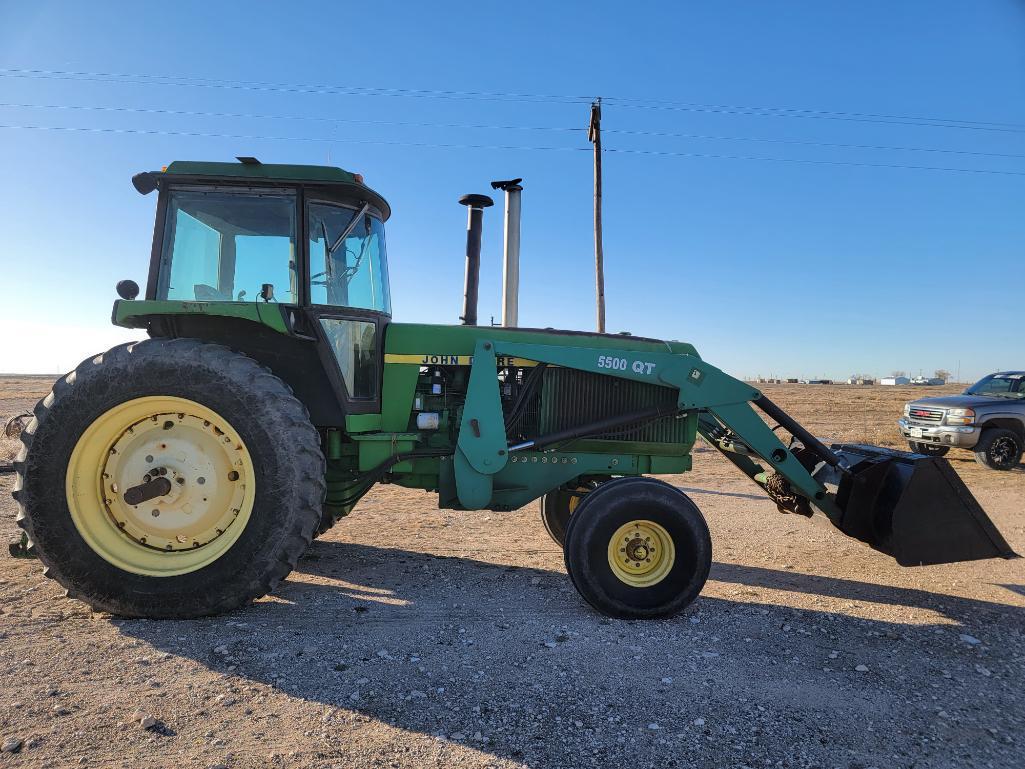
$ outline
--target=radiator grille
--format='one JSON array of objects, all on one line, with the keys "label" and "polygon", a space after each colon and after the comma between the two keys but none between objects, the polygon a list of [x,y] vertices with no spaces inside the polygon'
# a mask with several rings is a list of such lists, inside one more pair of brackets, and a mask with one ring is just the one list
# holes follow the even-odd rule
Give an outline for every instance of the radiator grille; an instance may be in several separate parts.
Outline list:
[{"label": "radiator grille", "polygon": [[909,413],[911,421],[919,423],[938,423],[942,421],[944,414],[944,410],[940,409],[927,408],[923,407],[911,406]]},{"label": "radiator grille", "polygon": [[[675,389],[565,368],[550,367],[544,372],[537,418],[537,434],[541,435],[656,405],[672,406],[676,403],[677,393]],[[690,420],[668,417],[640,426],[632,426],[593,436],[597,439],[679,444],[690,443],[693,439]]]}]

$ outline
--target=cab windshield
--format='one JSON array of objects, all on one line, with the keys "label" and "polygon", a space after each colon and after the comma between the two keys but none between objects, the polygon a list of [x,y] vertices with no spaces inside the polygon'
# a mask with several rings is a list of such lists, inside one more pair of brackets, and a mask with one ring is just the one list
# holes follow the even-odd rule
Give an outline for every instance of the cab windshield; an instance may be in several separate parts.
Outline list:
[{"label": "cab windshield", "polygon": [[191,189],[170,191],[156,298],[201,301],[274,301],[282,303],[298,303],[296,256],[296,195],[290,192],[206,191]]},{"label": "cab windshield", "polygon": [[997,374],[987,376],[966,390],[965,394],[1016,399],[1025,399],[1025,373],[1017,373],[1013,374]]}]

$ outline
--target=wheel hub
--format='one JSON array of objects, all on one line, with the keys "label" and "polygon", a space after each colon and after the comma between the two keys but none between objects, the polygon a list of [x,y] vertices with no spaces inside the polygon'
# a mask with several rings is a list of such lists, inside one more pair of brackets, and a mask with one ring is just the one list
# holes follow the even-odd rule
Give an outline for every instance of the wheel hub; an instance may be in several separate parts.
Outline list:
[{"label": "wheel hub", "polygon": [[[167,551],[184,550],[202,547],[223,534],[237,515],[246,484],[237,469],[242,467],[241,458],[234,458],[233,438],[220,426],[190,413],[153,414],[130,426],[113,445],[102,470],[104,501],[107,512],[123,534],[141,545]],[[159,479],[167,479],[170,487],[167,493],[131,505],[124,492]]]},{"label": "wheel hub", "polygon": [[659,524],[649,520],[636,520],[619,527],[610,539],[608,547],[608,561],[614,575],[621,581],[634,587],[649,587],[662,581],[672,568],[675,558],[675,546],[667,530]]},{"label": "wheel hub", "polygon": [[74,449],[68,469],[68,500],[73,520],[85,540],[103,558],[125,570],[143,574],[164,575],[192,571],[221,556],[232,545],[244,528],[253,504],[254,472],[250,456],[240,437],[225,419],[198,403],[173,397],[149,397],[127,402],[106,412],[85,431]]},{"label": "wheel hub", "polygon": [[991,455],[996,462],[1000,464],[1004,464],[1008,463],[1016,451],[1016,447],[1011,439],[1006,437],[1002,437],[994,441],[991,447]]}]

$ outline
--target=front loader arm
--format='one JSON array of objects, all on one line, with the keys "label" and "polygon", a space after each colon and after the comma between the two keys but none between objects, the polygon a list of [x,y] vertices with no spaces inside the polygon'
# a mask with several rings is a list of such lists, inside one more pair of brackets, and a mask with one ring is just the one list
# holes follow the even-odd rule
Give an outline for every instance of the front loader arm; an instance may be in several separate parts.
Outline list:
[{"label": "front loader arm", "polygon": [[[553,445],[598,429],[599,423],[538,438],[521,445],[508,446],[498,389],[497,356],[514,357],[677,389],[677,411],[698,413],[700,433],[761,487],[784,510],[810,514],[809,503],[822,510],[840,531],[894,557],[903,566],[1016,556],[961,480],[943,459],[860,445],[826,446],[760,392],[693,355],[480,340],[476,346],[454,463],[458,499],[468,509],[484,507],[493,488],[493,476],[505,467],[510,453],[533,446]],[[584,466],[565,465],[563,458],[556,472],[546,476],[552,488],[586,471]],[[752,403],[796,438],[793,450],[785,446],[752,407]],[[636,413],[609,416],[601,429],[633,423],[653,414]],[[619,460],[591,454],[592,472],[603,466],[614,474]],[[836,484],[836,493],[829,491],[817,478]],[[623,466],[618,472],[628,474],[637,470]]]},{"label": "front loader arm", "polygon": [[[677,406],[682,411],[705,411],[738,436],[748,448],[788,482],[792,488],[832,517],[837,511],[830,494],[779,439],[751,407],[750,403],[763,397],[759,391],[693,355],[594,348],[565,347],[526,343],[479,340],[476,346],[469,387],[456,452],[457,485],[466,485],[466,501],[482,499],[487,482],[479,476],[491,476],[506,464],[505,435],[497,382],[497,356],[509,356],[678,389]],[[756,481],[763,468],[752,459],[736,464]]]}]

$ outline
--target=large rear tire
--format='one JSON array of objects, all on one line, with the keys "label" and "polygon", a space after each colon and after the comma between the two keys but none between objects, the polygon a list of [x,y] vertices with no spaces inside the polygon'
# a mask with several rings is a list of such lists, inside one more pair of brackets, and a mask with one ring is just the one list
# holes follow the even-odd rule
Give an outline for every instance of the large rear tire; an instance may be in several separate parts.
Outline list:
[{"label": "large rear tire", "polygon": [[698,508],[684,493],[664,482],[652,478],[637,477],[617,479],[603,484],[583,499],[569,520],[564,551],[567,570],[577,590],[595,609],[609,616],[626,619],[638,619],[668,616],[681,611],[696,598],[708,577],[711,563],[711,541],[708,528]]},{"label": "large rear tire", "polygon": [[184,618],[214,614],[236,608],[273,590],[296,564],[320,522],[325,492],[325,463],[318,434],[303,407],[285,383],[250,358],[220,346],[189,339],[153,339],[118,347],[88,360],[54,384],[52,392],[35,407],[34,418],[22,434],[14,495],[20,506],[18,519],[48,575],[95,609],[129,617]]}]

